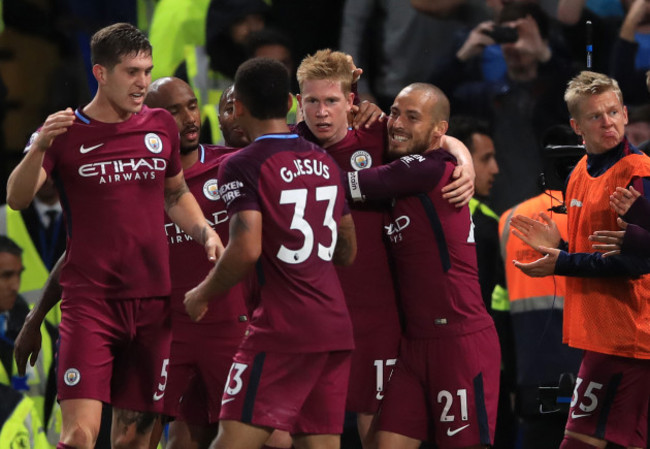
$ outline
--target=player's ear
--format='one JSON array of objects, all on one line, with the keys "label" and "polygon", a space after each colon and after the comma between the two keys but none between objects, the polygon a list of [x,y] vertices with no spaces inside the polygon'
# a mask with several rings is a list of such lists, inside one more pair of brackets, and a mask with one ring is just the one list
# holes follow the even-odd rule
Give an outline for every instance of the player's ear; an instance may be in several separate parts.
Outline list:
[{"label": "player's ear", "polygon": [[574,118],[570,118],[570,125],[573,130],[575,133],[576,134],[582,137],[582,133],[580,129],[579,125],[575,119]]},{"label": "player's ear", "polygon": [[241,101],[236,98],[235,98],[233,102],[234,113],[235,117],[240,117],[247,111],[246,107]]},{"label": "player's ear", "polygon": [[433,136],[438,137],[438,138],[442,136],[447,133],[448,127],[448,122],[445,120],[440,120],[439,122],[434,125],[434,129]]},{"label": "player's ear", "polygon": [[101,84],[105,83],[106,79],[107,68],[106,67],[99,64],[95,64],[92,68],[92,72],[95,78],[99,84]]}]

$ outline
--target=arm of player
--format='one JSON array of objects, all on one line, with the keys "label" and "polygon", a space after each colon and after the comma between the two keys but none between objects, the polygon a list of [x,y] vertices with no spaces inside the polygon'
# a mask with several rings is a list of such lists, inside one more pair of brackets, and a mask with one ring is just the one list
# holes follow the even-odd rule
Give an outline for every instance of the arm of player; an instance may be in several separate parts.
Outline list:
[{"label": "arm of player", "polygon": [[236,213],[230,218],[229,237],[229,243],[215,266],[199,285],[186,293],[184,301],[187,312],[193,320],[198,321],[204,316],[207,311],[209,300],[226,291],[239,282],[254,266],[262,253],[262,216],[259,211],[251,210],[245,210]]},{"label": "arm of player", "polygon": [[629,254],[644,257],[650,257],[650,231],[647,230],[637,225],[627,223],[619,217],[617,221],[622,230],[605,230],[595,231],[588,239],[596,243],[591,246],[595,249],[605,251],[601,257],[607,257],[620,254]]},{"label": "arm of player", "polygon": [[50,148],[55,138],[67,131],[74,121],[74,112],[69,108],[48,116],[42,127],[37,133],[27,152],[21,161],[14,169],[10,175],[7,184],[7,204],[15,210],[27,208],[37,192],[45,181],[47,176],[43,166],[46,149]]},{"label": "arm of player", "polygon": [[332,261],[335,265],[346,266],[351,265],[356,257],[357,249],[356,235],[354,223],[351,214],[347,214],[341,217],[338,227],[338,237]]},{"label": "arm of player", "polygon": [[452,175],[453,181],[446,185],[442,190],[443,198],[447,199],[451,204],[455,204],[457,207],[461,207],[469,203],[474,194],[474,181],[476,176],[471,155],[467,147],[459,140],[451,136],[444,135],[441,147],[453,155],[456,159],[458,164]]},{"label": "arm of player", "polygon": [[[438,184],[445,171],[444,154],[437,158],[426,157],[418,154],[405,156],[390,163],[382,166],[347,173],[346,196],[353,201],[364,201],[368,199],[387,199],[406,196],[430,191]],[[451,160],[448,155],[446,157]]]},{"label": "arm of player", "polygon": [[41,297],[27,315],[23,325],[15,341],[14,352],[18,373],[21,377],[25,375],[27,363],[28,359],[31,366],[35,366],[41,346],[41,335],[40,328],[47,314],[58,302],[61,298],[62,294],[62,289],[59,283],[61,269],[65,256],[65,252],[52,269],[43,289],[43,293]]},{"label": "arm of player", "polygon": [[214,261],[222,254],[224,249],[220,238],[207,222],[196,200],[189,190],[185,182],[182,171],[180,173],[172,177],[165,178],[165,210],[174,223],[178,225],[185,233],[191,236],[194,241],[204,246],[209,260]]},{"label": "arm of player", "polygon": [[624,218],[626,222],[637,225],[645,229],[650,230],[650,200],[644,196],[631,185],[627,190],[618,186],[616,190],[610,197],[610,205],[617,214]]},{"label": "arm of player", "polygon": [[619,231],[607,230],[598,230],[596,231],[588,237],[590,241],[598,242],[592,245],[593,248],[599,250],[604,250],[603,257],[607,257],[613,255],[620,254],[626,232],[627,232],[628,224],[619,217],[616,221],[623,230]]}]

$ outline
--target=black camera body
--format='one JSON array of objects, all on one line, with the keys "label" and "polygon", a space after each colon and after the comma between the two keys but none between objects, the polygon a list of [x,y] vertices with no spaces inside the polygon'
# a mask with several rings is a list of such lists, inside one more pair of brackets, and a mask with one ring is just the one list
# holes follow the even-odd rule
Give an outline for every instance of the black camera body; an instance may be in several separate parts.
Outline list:
[{"label": "black camera body", "polygon": [[585,145],[548,145],[543,148],[543,158],[544,170],[539,179],[539,185],[542,190],[564,190],[566,181],[569,175],[581,158],[586,154]]},{"label": "black camera body", "polygon": [[575,375],[569,372],[560,374],[558,386],[540,386],[538,389],[538,394],[539,412],[543,414],[554,413],[559,412],[568,413],[570,407],[575,384]]},{"label": "black camera body", "polygon": [[515,43],[518,39],[518,32],[516,28],[507,26],[496,26],[490,30],[482,30],[482,34],[483,33],[489,36],[498,44],[509,43]]}]

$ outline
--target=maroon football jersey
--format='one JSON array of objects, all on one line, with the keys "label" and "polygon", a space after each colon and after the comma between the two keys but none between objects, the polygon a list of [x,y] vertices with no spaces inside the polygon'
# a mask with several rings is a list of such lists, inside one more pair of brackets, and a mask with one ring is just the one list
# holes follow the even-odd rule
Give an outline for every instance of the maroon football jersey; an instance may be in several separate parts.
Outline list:
[{"label": "maroon football jersey", "polygon": [[65,296],[92,296],[100,298],[121,298],[167,296],[170,292],[168,251],[164,230],[164,178],[177,175],[181,170],[178,132],[174,119],[166,110],[145,108],[121,123],[103,123],[87,117],[79,110],[75,111],[76,119],[67,132],[57,137],[45,155],[43,167],[56,183],[66,218],[68,236],[67,253],[60,280]]},{"label": "maroon football jersey", "polygon": [[[170,263],[172,290],[171,303],[173,320],[195,325],[208,325],[230,323],[238,323],[246,314],[241,285],[237,285],[224,294],[212,300],[207,313],[199,324],[193,322],[186,311],[183,302],[185,293],[200,283],[214,266],[208,259],[203,246],[196,243],[166,216],[165,229],[170,251]],[[218,190],[217,171],[221,163],[237,149],[211,145],[201,145],[198,150],[198,161],[184,173],[187,185],[199,204],[208,222],[220,237],[224,245],[228,243],[229,222],[225,204],[220,198]],[[234,332],[241,334],[238,325]]]},{"label": "maroon football jersey", "polygon": [[229,216],[247,210],[261,211],[262,217],[262,254],[257,264],[251,288],[251,307],[253,311],[248,335],[242,343],[242,348],[260,351],[295,352],[318,352],[353,348],[351,324],[342,291],[332,262],[340,217],[350,212],[346,206],[340,169],[324,150],[294,134],[271,134],[260,137],[247,147],[228,158],[219,170],[220,194],[227,205]]},{"label": "maroon football jersey", "polygon": [[405,156],[385,166],[348,175],[352,198],[394,198],[393,207],[386,216],[384,231],[388,237],[397,275],[401,303],[404,311],[406,324],[406,336],[410,338],[430,338],[470,333],[492,325],[492,319],[488,314],[483,303],[478,282],[476,255],[471,218],[468,207],[458,208],[442,198],[441,190],[449,181],[455,166],[455,159],[443,149],[424,154]]},{"label": "maroon football jersey", "polygon": [[[397,315],[395,294],[382,231],[383,225],[383,212],[387,209],[383,203],[366,202],[349,204],[355,225],[357,241],[357,257],[352,265],[345,267],[336,267],[349,307],[364,307],[365,314],[355,314],[355,333],[358,326],[363,327],[363,323],[357,323],[358,320],[376,322],[374,315],[381,315],[385,321],[387,313],[393,314],[397,325]],[[326,149],[344,172],[352,172],[382,165],[387,133],[385,123],[375,122],[370,128],[350,129],[344,139]],[[310,140],[315,139],[303,121],[295,130]]]}]

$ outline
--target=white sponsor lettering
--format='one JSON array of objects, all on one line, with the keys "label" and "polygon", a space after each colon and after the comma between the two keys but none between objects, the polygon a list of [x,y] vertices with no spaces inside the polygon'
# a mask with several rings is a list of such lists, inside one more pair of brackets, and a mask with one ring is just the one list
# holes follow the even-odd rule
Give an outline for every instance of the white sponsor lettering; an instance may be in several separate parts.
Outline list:
[{"label": "white sponsor lettering", "polygon": [[[177,225],[173,223],[168,223],[164,225],[165,233],[171,245],[180,243],[193,241],[193,239],[188,235]],[[212,220],[206,218],[206,221],[214,230],[217,225],[228,221],[229,218],[226,210],[220,210],[212,213]]]},{"label": "white sponsor lettering", "polygon": [[415,162],[423,162],[425,161],[425,157],[421,155],[417,154],[412,154],[414,155],[409,155],[401,157],[400,160],[407,165],[410,165],[410,163]]},{"label": "white sponsor lettering", "polygon": [[110,161],[104,161],[81,165],[78,170],[79,175],[83,177],[91,177],[108,175],[112,176],[119,173],[141,173],[145,171],[149,172],[166,170],[167,166],[167,161],[161,158],[141,159],[134,159]]},{"label": "white sponsor lettering", "polygon": [[387,235],[390,236],[401,231],[410,225],[410,220],[408,216],[399,216],[394,222],[387,226],[385,228]]}]

